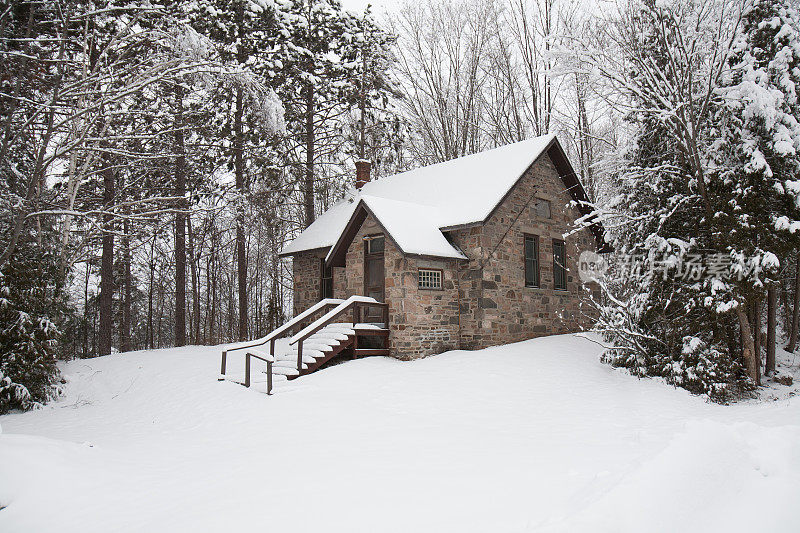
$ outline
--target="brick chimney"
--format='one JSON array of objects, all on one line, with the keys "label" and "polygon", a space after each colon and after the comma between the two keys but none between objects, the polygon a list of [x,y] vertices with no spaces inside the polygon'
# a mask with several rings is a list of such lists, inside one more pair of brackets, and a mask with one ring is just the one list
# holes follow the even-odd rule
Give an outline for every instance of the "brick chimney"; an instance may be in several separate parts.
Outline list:
[{"label": "brick chimney", "polygon": [[360,190],[366,183],[370,181],[370,171],[371,165],[370,161],[364,160],[359,160],[355,162],[356,170],[356,180],[355,184],[356,188]]}]

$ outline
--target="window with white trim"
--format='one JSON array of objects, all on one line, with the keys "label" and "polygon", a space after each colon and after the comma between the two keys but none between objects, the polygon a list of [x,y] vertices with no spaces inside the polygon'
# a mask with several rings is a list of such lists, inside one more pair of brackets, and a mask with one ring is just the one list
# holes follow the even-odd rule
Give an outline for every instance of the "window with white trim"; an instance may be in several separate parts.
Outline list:
[{"label": "window with white trim", "polygon": [[418,274],[418,288],[428,290],[442,290],[442,271],[435,269],[419,269]]}]

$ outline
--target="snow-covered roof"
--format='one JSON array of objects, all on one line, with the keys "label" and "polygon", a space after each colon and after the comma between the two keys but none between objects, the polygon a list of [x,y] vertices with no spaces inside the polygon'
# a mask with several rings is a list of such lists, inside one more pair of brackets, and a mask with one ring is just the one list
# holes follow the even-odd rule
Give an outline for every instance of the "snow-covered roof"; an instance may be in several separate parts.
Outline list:
[{"label": "snow-covered roof", "polygon": [[343,200],[336,203],[282,250],[281,255],[288,255],[307,250],[328,248],[336,244],[359,205],[365,205],[384,227],[403,252],[411,254],[464,258],[463,254],[452,246],[442,234],[441,229],[484,221],[533,162],[537,160],[556,138],[553,133],[479,153],[397,174],[369,182],[360,190],[351,189]]},{"label": "snow-covered roof", "polygon": [[440,210],[432,206],[366,195],[362,195],[361,200],[385,229],[402,251],[409,254],[426,255],[441,257],[466,259],[465,255],[453,247],[444,236],[439,228],[446,226],[443,222]]}]

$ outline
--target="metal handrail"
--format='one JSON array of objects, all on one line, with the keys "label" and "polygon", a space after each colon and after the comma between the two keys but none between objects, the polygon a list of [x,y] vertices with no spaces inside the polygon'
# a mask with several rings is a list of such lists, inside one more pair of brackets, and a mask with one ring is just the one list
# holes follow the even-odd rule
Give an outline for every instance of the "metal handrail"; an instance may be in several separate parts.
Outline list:
[{"label": "metal handrail", "polygon": [[333,306],[337,306],[345,301],[340,299],[327,298],[322,300],[290,320],[264,337],[253,341],[247,341],[225,345],[222,352],[221,367],[219,381],[225,380],[227,361],[227,354],[232,351],[253,348],[270,343],[270,355],[274,356],[274,342],[277,337],[295,325],[321,309],[325,307]]}]

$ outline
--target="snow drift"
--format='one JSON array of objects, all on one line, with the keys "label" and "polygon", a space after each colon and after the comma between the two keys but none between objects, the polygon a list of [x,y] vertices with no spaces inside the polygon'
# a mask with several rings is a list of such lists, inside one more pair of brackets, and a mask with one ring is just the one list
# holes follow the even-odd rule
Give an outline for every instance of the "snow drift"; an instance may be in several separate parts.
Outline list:
[{"label": "snow drift", "polygon": [[343,364],[299,379],[271,398],[228,382],[217,382],[218,349],[197,347],[129,353],[70,363],[63,369],[69,380],[66,397],[42,411],[0,416],[0,532],[210,531],[267,529],[277,531],[485,532],[550,531],[800,531],[800,400],[718,406],[652,380],[639,380],[598,362],[598,346],[587,340],[567,334],[473,352],[451,352],[412,363],[373,357]]}]

